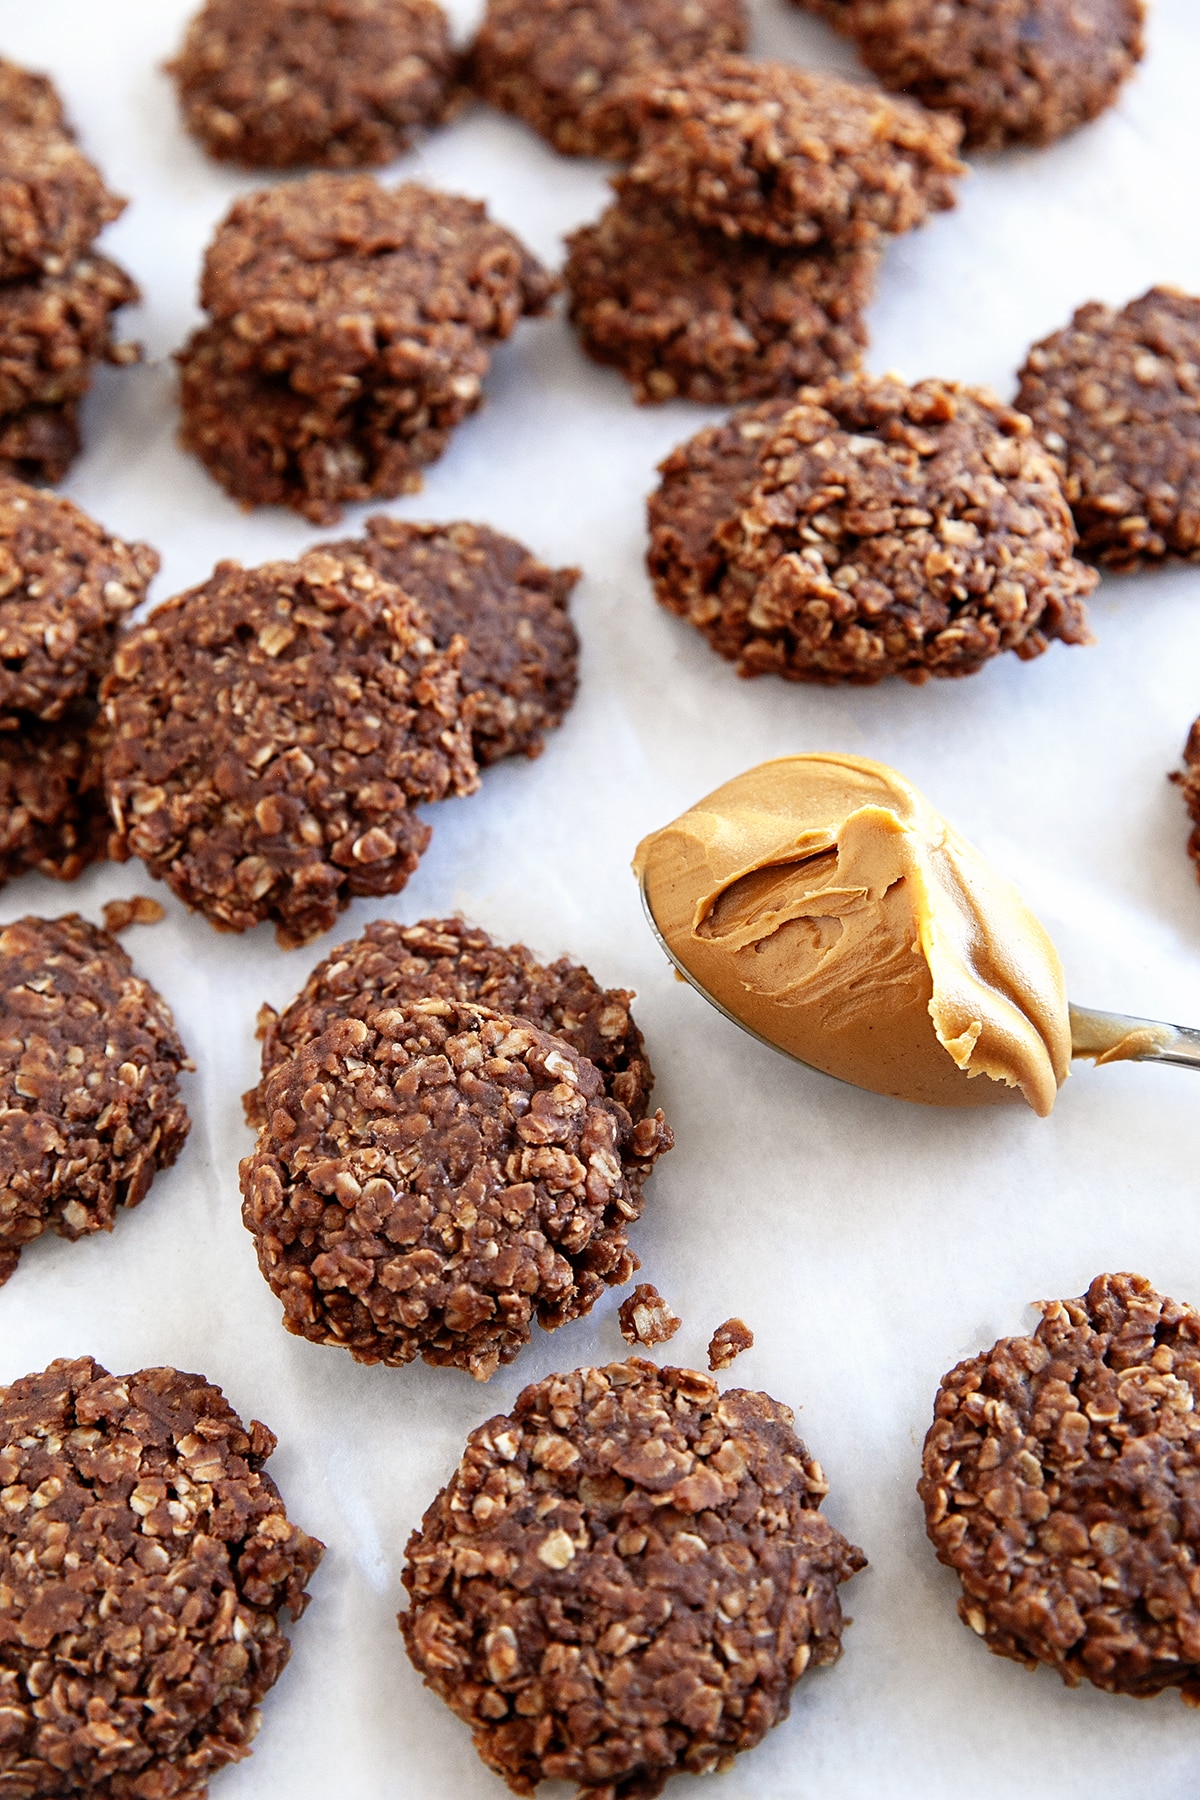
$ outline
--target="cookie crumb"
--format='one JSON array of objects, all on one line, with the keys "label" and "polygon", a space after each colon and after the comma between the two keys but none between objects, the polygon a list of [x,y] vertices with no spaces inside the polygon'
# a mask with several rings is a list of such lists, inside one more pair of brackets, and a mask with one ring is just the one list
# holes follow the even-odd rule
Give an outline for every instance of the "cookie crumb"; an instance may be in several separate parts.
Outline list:
[{"label": "cookie crumb", "polygon": [[711,1337],[708,1348],[708,1369],[714,1372],[729,1367],[735,1358],[754,1346],[754,1334],[740,1318],[732,1317],[718,1326]]},{"label": "cookie crumb", "polygon": [[139,895],[126,899],[118,899],[105,903],[102,909],[105,930],[111,934],[117,934],[134,924],[151,925],[158,923],[165,917],[165,909],[157,900],[149,896]]},{"label": "cookie crumb", "polygon": [[626,1342],[652,1346],[669,1340],[680,1328],[682,1322],[652,1284],[640,1282],[617,1310],[621,1333]]}]

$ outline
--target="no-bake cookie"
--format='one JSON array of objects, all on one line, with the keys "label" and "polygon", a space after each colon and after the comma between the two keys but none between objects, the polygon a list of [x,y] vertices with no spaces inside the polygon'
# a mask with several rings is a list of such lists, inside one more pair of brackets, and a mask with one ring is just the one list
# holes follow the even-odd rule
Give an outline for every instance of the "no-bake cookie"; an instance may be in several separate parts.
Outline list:
[{"label": "no-bake cookie", "polygon": [[1146,1695],[1177,1686],[1193,1704],[1200,1699],[1200,1603],[1196,1591],[1196,1521],[1200,1489],[1200,1313],[1159,1294],[1139,1275],[1099,1275],[1082,1298],[1041,1303],[1042,1319],[1033,1334],[1000,1340],[992,1349],[959,1364],[942,1382],[925,1448],[920,1488],[929,1535],[939,1559],[957,1573],[963,1586],[959,1615],[995,1654],[1056,1669],[1071,1686],[1085,1679],[1110,1692]]},{"label": "no-bake cookie", "polygon": [[700,225],[793,248],[823,243],[836,247],[854,247],[914,228],[932,213],[954,206],[954,183],[963,170],[954,153],[961,134],[956,121],[875,90],[790,65],[730,56],[707,61],[688,71],[647,80],[638,92],[638,153],[630,168],[615,183],[619,193],[649,195]]},{"label": "no-bake cookie", "polygon": [[223,562],[208,581],[158,608],[122,640],[102,693],[112,740],[105,759],[105,787],[118,834],[117,852],[137,855],[184,900],[220,928],[241,931],[271,917],[282,944],[295,945],[329,928],[353,895],[392,893],[404,885],[430,835],[414,804],[472,790],[478,780],[461,702],[456,655],[436,652],[423,616],[403,592],[362,563],[314,550],[293,563],[275,563],[249,570]]},{"label": "no-bake cookie", "polygon": [[31,482],[55,484],[62,479],[81,448],[77,402],[71,400],[52,407],[30,407],[0,419],[0,476]]},{"label": "no-bake cookie", "polygon": [[744,0],[583,0],[489,0],[471,54],[472,81],[482,96],[495,106],[521,117],[561,152],[627,161],[636,147],[633,89],[649,70],[684,69],[707,55],[742,50],[748,33]]},{"label": "no-bake cookie", "polygon": [[0,420],[30,408],[59,408],[80,398],[90,387],[94,366],[100,360],[123,366],[138,359],[137,345],[113,341],[113,316],[118,309],[139,299],[139,290],[122,269],[106,258],[89,253],[68,266],[60,275],[0,284]]},{"label": "no-bake cookie", "polygon": [[1156,288],[1119,310],[1094,301],[1077,310],[1069,326],[1034,345],[1021,372],[1015,405],[1029,416],[1062,471],[1064,487],[1080,536],[1080,555],[1123,571],[1171,557],[1200,557],[1200,300],[1172,289]]},{"label": "no-bake cookie", "polygon": [[75,880],[90,862],[105,859],[111,826],[104,798],[101,774],[103,735],[93,702],[81,703],[54,723],[20,722],[14,729],[0,731],[0,885],[30,870],[55,879]]},{"label": "no-bake cookie", "polygon": [[69,1240],[112,1227],[117,1208],[135,1206],[146,1194],[157,1171],[174,1163],[190,1129],[187,1111],[178,1094],[178,1073],[189,1065],[168,1006],[147,982],[135,975],[128,954],[111,935],[73,914],[53,921],[26,917],[0,930],[0,1281],[12,1275],[23,1246],[50,1229]]},{"label": "no-bake cookie", "polygon": [[388,190],[369,177],[319,174],[238,200],[219,229],[205,258],[200,297],[212,321],[180,352],[184,445],[195,452],[234,497],[251,504],[288,504],[320,523],[337,518],[340,503],[412,491],[420,485],[420,468],[441,454],[454,427],[480,404],[491,346],[510,335],[522,315],[542,313],[558,285],[510,232],[490,221],[482,204],[410,183]]},{"label": "no-bake cookie", "polygon": [[49,77],[23,68],[0,57],[0,132],[10,127],[31,128],[43,131],[58,131],[68,136],[72,136],[57,90]]},{"label": "no-bake cookie", "polygon": [[474,754],[481,767],[513,754],[539,755],[546,732],[560,725],[574,698],[577,685],[578,639],[566,608],[580,572],[574,568],[551,569],[521,544],[485,526],[460,521],[445,525],[414,523],[378,516],[367,521],[365,536],[340,547],[363,557],[381,576],[403,588],[425,613],[437,648],[447,649],[457,634],[468,639],[460,670],[463,695],[469,703]]},{"label": "no-bake cookie", "polygon": [[324,1546],[290,1523],[276,1486],[263,1469],[276,1440],[257,1420],[247,1430],[217,1388],[199,1376],[159,1367],[116,1378],[87,1357],[56,1362],[0,1391],[0,1480],[11,1502],[0,1513],[0,1583],[6,1596],[3,1672],[4,1736],[0,1748],[0,1788],[14,1796],[166,1797],[203,1800],[210,1775],[248,1755],[259,1724],[259,1706],[288,1661],[290,1646],[279,1617],[285,1607],[298,1619]]},{"label": "no-bake cookie", "polygon": [[70,500],[0,477],[0,727],[15,727],[15,715],[57,721],[72,704],[94,695],[100,678],[110,661],[120,623],[143,600],[160,562],[150,546],[113,537]]},{"label": "no-bake cookie", "polygon": [[550,1377],[522,1391],[510,1415],[497,1416],[472,1433],[457,1469],[409,1540],[403,1579],[411,1601],[399,1620],[410,1658],[429,1686],[470,1726],[479,1756],[517,1792],[531,1794],[541,1780],[571,1780],[582,1796],[656,1796],[672,1774],[722,1770],[787,1714],[793,1685],[804,1673],[838,1659],[844,1625],[837,1589],[867,1560],[819,1512],[828,1483],[794,1430],[791,1410],[763,1393],[734,1390],[722,1395],[709,1375],[632,1361]]},{"label": "no-bake cookie", "polygon": [[873,250],[800,253],[688,223],[654,200],[631,194],[611,205],[598,221],[570,235],[564,277],[570,296],[570,315],[590,356],[625,373],[640,403],[681,397],[709,403],[728,403],[781,393],[855,369],[868,339],[862,314],[873,292],[878,257]]},{"label": "no-bake cookie", "polygon": [[255,1152],[242,1163],[243,1220],[255,1238],[261,1271],[283,1304],[286,1328],[318,1342],[341,1345],[363,1362],[455,1364],[483,1381],[527,1343],[534,1319],[550,1330],[589,1311],[606,1286],[624,1283],[638,1264],[628,1247],[628,1225],[642,1212],[643,1192],[628,1179],[622,1160],[632,1141],[648,1166],[663,1145],[656,1120],[632,1128],[628,1113],[606,1097],[600,1071],[573,1047],[522,1019],[455,1000],[430,998],[373,1011],[369,1022],[347,1018],[270,1069],[260,1090],[263,1124]]},{"label": "no-bake cookie", "polygon": [[450,42],[446,15],[435,0],[253,0],[208,0],[190,23],[178,56],[168,67],[176,82],[186,125],[212,156],[251,167],[291,168],[309,165],[346,168],[387,163],[407,148],[416,129],[443,121],[456,103],[457,57]]},{"label": "no-bake cookie", "polygon": [[4,124],[0,119],[0,281],[41,273],[61,275],[91,244],[105,224],[118,217],[126,203],[108,191],[98,170],[64,132]]},{"label": "no-bake cookie", "polygon": [[699,435],[663,462],[663,482],[651,501],[649,566],[660,603],[690,620],[745,676],[772,672],[794,680],[873,682],[896,673],[912,680],[972,673],[1001,650],[1036,657],[1054,640],[1088,642],[1085,602],[1096,575],[1073,557],[1074,528],[1056,471],[1025,419],[986,393],[931,379],[913,386],[864,376],[805,391],[782,416],[762,407]]},{"label": "no-bake cookie", "polygon": [[[359,938],[339,946],[313,970],[299,996],[280,1014],[265,1006],[260,1014],[263,1074],[343,1019],[369,1020],[375,1011],[433,997],[472,1003],[527,1020],[546,1033],[560,1037],[600,1070],[608,1096],[626,1110],[634,1126],[646,1117],[654,1079],[641,1034],[631,1015],[631,992],[602,989],[586,968],[565,956],[545,966],[523,945],[500,946],[487,933],[457,917],[408,925],[386,919],[371,923]],[[649,1140],[651,1147],[665,1148],[666,1135],[660,1112]],[[257,1125],[263,1118],[257,1091],[246,1098],[250,1118]],[[632,1181],[641,1178],[636,1155],[625,1154],[626,1171]]]},{"label": "no-bake cookie", "polygon": [[1020,0],[1000,6],[989,0],[800,0],[853,38],[865,63],[887,88],[901,90],[931,109],[948,110],[963,121],[967,147],[995,150],[1010,144],[1047,145],[1097,116],[1112,104],[1144,53],[1144,0]]}]

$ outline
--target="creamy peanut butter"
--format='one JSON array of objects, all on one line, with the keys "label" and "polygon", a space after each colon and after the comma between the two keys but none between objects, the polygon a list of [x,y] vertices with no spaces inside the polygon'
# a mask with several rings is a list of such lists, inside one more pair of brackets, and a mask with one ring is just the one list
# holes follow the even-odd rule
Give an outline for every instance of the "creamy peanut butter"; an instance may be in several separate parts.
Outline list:
[{"label": "creamy peanut butter", "polygon": [[817,1069],[877,1092],[929,1104],[965,1107],[1023,1098],[1040,1116],[1048,1114],[1070,1067],[1071,1039],[1063,972],[1052,942],[1012,885],[952,829],[909,782],[889,767],[849,755],[809,754],[769,761],[732,780],[638,846],[634,864],[654,920],[674,959],[721,1007],[759,1036]]}]

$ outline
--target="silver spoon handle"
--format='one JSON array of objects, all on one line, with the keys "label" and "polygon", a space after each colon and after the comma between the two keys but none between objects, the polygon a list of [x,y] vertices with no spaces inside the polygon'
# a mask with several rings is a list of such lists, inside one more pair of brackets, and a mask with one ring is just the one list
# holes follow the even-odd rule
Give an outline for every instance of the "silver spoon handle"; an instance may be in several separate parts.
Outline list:
[{"label": "silver spoon handle", "polygon": [[1071,1006],[1072,1057],[1091,1059],[1098,1065],[1120,1061],[1157,1061],[1200,1069],[1200,1030],[1078,1007]]}]

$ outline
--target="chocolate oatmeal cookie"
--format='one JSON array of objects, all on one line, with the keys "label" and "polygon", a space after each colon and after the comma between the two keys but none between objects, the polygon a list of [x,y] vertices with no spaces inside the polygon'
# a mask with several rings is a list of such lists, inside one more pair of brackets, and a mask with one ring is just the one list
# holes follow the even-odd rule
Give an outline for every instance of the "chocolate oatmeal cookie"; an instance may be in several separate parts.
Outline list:
[{"label": "chocolate oatmeal cookie", "polygon": [[234,497],[252,504],[287,504],[320,523],[336,519],[341,502],[391,496],[420,486],[420,467],[440,456],[454,427],[480,404],[491,346],[509,336],[522,316],[543,312],[558,284],[507,230],[489,221],[484,205],[409,183],[388,191],[370,177],[319,174],[238,200],[219,229],[205,259],[200,297],[212,320],[180,353],[184,442]]},{"label": "chocolate oatmeal cookie", "polygon": [[702,226],[795,248],[821,243],[847,249],[917,227],[932,213],[955,205],[954,182],[965,171],[954,154],[961,134],[957,122],[871,89],[790,65],[731,56],[712,59],[678,75],[646,80],[638,94],[639,151],[630,169],[614,183],[620,193],[650,195]]},{"label": "chocolate oatmeal cookie", "polygon": [[176,83],[186,125],[212,157],[258,168],[293,168],[308,165],[343,168],[387,163],[407,148],[416,129],[444,121],[456,101],[457,57],[451,45],[446,16],[435,0],[253,0],[207,0],[190,23],[177,58],[167,66]]},{"label": "chocolate oatmeal cookie", "polygon": [[22,1247],[49,1229],[72,1241],[97,1230],[111,1230],[118,1207],[133,1207],[144,1198],[157,1171],[174,1163],[189,1132],[189,1116],[178,1094],[178,1073],[190,1066],[166,1002],[134,972],[128,954],[111,935],[72,913],[54,921],[25,917],[0,930],[0,1281],[14,1273]]},{"label": "chocolate oatmeal cookie", "polygon": [[1122,571],[1174,557],[1200,558],[1200,300],[1168,288],[1155,288],[1119,311],[1094,301],[1077,310],[1069,327],[1034,345],[1020,374],[1016,406],[1027,414],[1060,468],[1080,538],[1080,555]]},{"label": "chocolate oatmeal cookie", "polygon": [[140,299],[139,290],[121,267],[103,257],[88,255],[71,264],[61,275],[0,284],[0,416],[18,413],[32,407],[49,408],[79,399],[90,387],[95,363],[102,361],[124,366],[138,359],[137,345],[113,341],[113,315],[118,309]]},{"label": "chocolate oatmeal cookie", "polygon": [[1192,725],[1183,753],[1185,770],[1171,774],[1170,779],[1181,786],[1193,828],[1188,841],[1188,852],[1197,865],[1197,879],[1200,880],[1200,717]]},{"label": "chocolate oatmeal cookie", "polygon": [[0,1390],[0,1479],[10,1503],[0,1512],[0,1580],[6,1599],[2,1663],[4,1737],[0,1747],[0,1790],[14,1796],[167,1797],[204,1800],[212,1773],[247,1756],[259,1724],[259,1705],[286,1665],[291,1650],[279,1617],[285,1607],[298,1619],[324,1547],[290,1522],[275,1484],[262,1470],[277,1441],[258,1420],[247,1430],[217,1388],[199,1376],[158,1367],[115,1378],[92,1359],[61,1360]]},{"label": "chocolate oatmeal cookie", "polygon": [[[547,967],[523,945],[498,945],[486,932],[457,917],[406,925],[386,919],[371,923],[359,938],[339,946],[313,970],[299,996],[280,1014],[265,1006],[260,1014],[263,1075],[342,1019],[356,1018],[368,1023],[376,1010],[404,1006],[429,997],[473,1003],[530,1021],[541,1031],[559,1037],[600,1070],[608,1097],[624,1108],[635,1126],[646,1117],[654,1080],[641,1033],[631,1015],[629,990],[603,990],[585,967],[564,956]],[[260,1088],[246,1098],[251,1123],[261,1124]],[[655,1121],[660,1146],[667,1147],[661,1112]],[[629,1179],[640,1179],[635,1161],[626,1160]]]},{"label": "chocolate oatmeal cookie", "polygon": [[102,691],[112,740],[105,758],[105,787],[118,834],[117,853],[138,855],[152,873],[220,929],[242,931],[270,917],[283,946],[298,945],[328,928],[353,896],[396,892],[411,874],[430,834],[413,804],[473,790],[477,777],[459,691],[456,649],[437,653],[423,617],[406,595],[362,563],[314,551],[291,563],[269,563],[253,570],[222,562],[208,581],[160,607],[124,637]]},{"label": "chocolate oatmeal cookie", "polygon": [[92,861],[106,859],[110,826],[101,778],[102,738],[93,703],[82,703],[53,723],[22,722],[14,729],[0,731],[0,885],[30,870],[61,880],[75,880]]},{"label": "chocolate oatmeal cookie", "polygon": [[110,663],[120,622],[142,601],[159,566],[158,554],[144,543],[126,543],[110,534],[65,497],[40,491],[14,480],[0,478],[0,729],[17,727],[16,713],[43,720],[59,720],[69,707],[95,694],[100,676]]},{"label": "chocolate oatmeal cookie", "polygon": [[1084,1679],[1107,1691],[1145,1696],[1176,1686],[1194,1705],[1200,1698],[1200,1604],[1196,1571],[1200,1558],[1200,1314],[1159,1294],[1139,1275],[1099,1275],[1081,1299],[1041,1303],[1042,1320],[1031,1336],[1011,1338],[958,1365],[942,1382],[925,1448],[920,1492],[937,1558],[957,1572],[963,1588],[959,1614],[994,1653],[1033,1665],[1047,1663],[1072,1686]]},{"label": "chocolate oatmeal cookie", "polygon": [[800,253],[686,224],[658,203],[630,195],[610,206],[599,220],[569,236],[565,279],[570,295],[570,315],[588,355],[625,373],[640,404],[682,397],[708,403],[727,403],[781,393],[857,368],[868,337],[862,316],[873,290],[878,258],[873,250]]},{"label": "chocolate oatmeal cookie", "polygon": [[788,1714],[792,1686],[805,1672],[838,1660],[844,1625],[837,1588],[867,1562],[818,1510],[828,1490],[823,1473],[794,1432],[791,1409],[762,1393],[734,1389],[721,1396],[709,1375],[635,1360],[549,1377],[521,1392],[510,1416],[496,1416],[471,1434],[459,1466],[409,1539],[403,1579],[411,1601],[399,1621],[410,1658],[426,1683],[470,1726],[480,1758],[520,1794],[551,1778],[576,1782],[580,1796],[656,1796],[673,1773],[722,1770]]},{"label": "chocolate oatmeal cookie", "polygon": [[521,117],[562,153],[628,161],[637,148],[632,89],[649,70],[684,69],[708,55],[742,50],[747,39],[748,23],[744,0],[582,0],[489,0],[471,55],[472,80],[481,95],[496,107]]},{"label": "chocolate oatmeal cookie", "polygon": [[854,39],[865,63],[888,89],[900,90],[932,109],[949,111],[962,120],[967,147],[994,150],[1014,143],[1045,147],[1108,109],[1144,54],[1144,0],[1017,0],[999,7],[994,0],[840,0],[827,0],[816,9]]},{"label": "chocolate oatmeal cookie", "polygon": [[[738,420],[669,458],[651,512],[653,535],[649,564],[660,603],[692,621],[744,676],[772,672],[794,680],[871,683],[897,673],[910,680],[971,674],[1004,649],[1032,659],[1053,641],[1089,642],[1084,601],[1097,577],[1070,554],[1076,537],[1057,474],[1026,420],[982,391],[929,379],[909,389],[896,380],[861,377],[804,392],[761,438],[749,491],[748,445],[737,442]],[[726,481],[719,466],[725,443],[734,452]],[[722,522],[713,517],[725,491],[731,508]]]},{"label": "chocolate oatmeal cookie", "polygon": [[63,478],[81,448],[77,402],[71,400],[52,407],[31,407],[0,419],[0,476],[29,482],[55,484]]},{"label": "chocolate oatmeal cookie", "polygon": [[126,203],[108,191],[99,172],[64,132],[0,123],[0,280],[10,280],[40,273],[60,275],[87,250],[104,225],[120,215]]},{"label": "chocolate oatmeal cookie", "polygon": [[578,639],[567,610],[570,595],[580,576],[577,568],[550,569],[518,542],[481,525],[461,521],[445,525],[414,523],[378,516],[367,521],[365,538],[340,547],[364,557],[381,576],[403,588],[426,614],[435,645],[446,650],[457,634],[468,640],[460,670],[463,695],[470,703],[473,751],[481,767],[516,753],[535,758],[544,746],[545,732],[560,726],[577,689]]},{"label": "chocolate oatmeal cookie", "polygon": [[0,57],[0,133],[11,127],[27,128],[72,135],[64,113],[61,101],[53,82],[47,76],[27,70]]},{"label": "chocolate oatmeal cookie", "polygon": [[628,1224],[640,1215],[644,1197],[622,1166],[631,1153],[649,1170],[667,1136],[655,1119],[631,1127],[628,1113],[606,1097],[600,1071],[562,1039],[492,1009],[432,997],[373,1011],[370,1022],[346,1018],[268,1072],[261,1091],[263,1124],[255,1152],[242,1163],[243,1220],[255,1238],[260,1269],[283,1305],[286,1329],[317,1342],[343,1346],[362,1362],[454,1364],[485,1381],[528,1342],[534,1319],[549,1330],[589,1312],[606,1285],[623,1284],[638,1265],[627,1243]]}]

